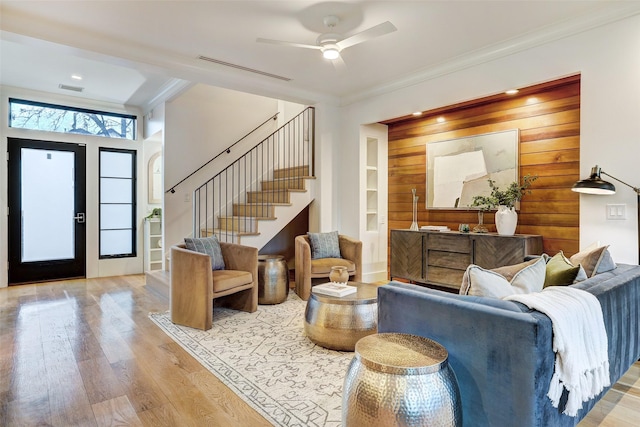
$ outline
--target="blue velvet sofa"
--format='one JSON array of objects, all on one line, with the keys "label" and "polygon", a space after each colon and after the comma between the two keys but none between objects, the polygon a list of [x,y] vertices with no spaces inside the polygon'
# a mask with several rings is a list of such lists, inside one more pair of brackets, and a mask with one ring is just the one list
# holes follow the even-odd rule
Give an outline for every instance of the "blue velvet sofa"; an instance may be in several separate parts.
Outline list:
[{"label": "blue velvet sofa", "polygon": [[[465,296],[398,282],[391,282],[378,289],[379,332],[394,332],[409,333],[430,338],[442,344],[449,351],[449,361],[456,374],[460,388],[463,408],[463,424],[470,427],[489,426],[501,427],[524,426],[575,426],[606,392],[583,404],[583,408],[575,418],[563,414],[566,391],[558,408],[554,408],[546,395],[554,367],[555,356],[552,347],[552,325],[548,317],[519,303],[483,297]],[[620,265],[614,270],[600,274],[572,286],[591,292],[601,303],[608,340],[611,384],[615,383],[640,357],[640,266]]]}]

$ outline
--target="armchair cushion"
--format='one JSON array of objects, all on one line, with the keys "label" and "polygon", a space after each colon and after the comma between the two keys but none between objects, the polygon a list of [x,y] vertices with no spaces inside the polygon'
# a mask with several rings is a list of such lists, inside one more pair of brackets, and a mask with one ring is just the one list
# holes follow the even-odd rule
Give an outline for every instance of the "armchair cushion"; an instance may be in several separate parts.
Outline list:
[{"label": "armchair cushion", "polygon": [[252,274],[249,272],[234,270],[218,270],[213,272],[213,292],[219,292],[228,290],[240,286],[252,283],[253,279]]},{"label": "armchair cushion", "polygon": [[219,242],[216,236],[201,238],[184,238],[186,249],[197,252],[209,255],[211,259],[212,270],[221,270],[225,269],[225,265],[224,260]]},{"label": "armchair cushion", "polygon": [[320,233],[307,233],[308,235],[311,248],[311,259],[334,258],[342,258],[339,243],[338,231],[332,231],[334,232]]},{"label": "armchair cushion", "polygon": [[356,269],[355,263],[349,260],[340,258],[324,258],[320,259],[316,259],[311,261],[311,274],[314,275],[328,276],[333,266],[342,266],[346,267],[348,272],[351,274],[355,273]]}]

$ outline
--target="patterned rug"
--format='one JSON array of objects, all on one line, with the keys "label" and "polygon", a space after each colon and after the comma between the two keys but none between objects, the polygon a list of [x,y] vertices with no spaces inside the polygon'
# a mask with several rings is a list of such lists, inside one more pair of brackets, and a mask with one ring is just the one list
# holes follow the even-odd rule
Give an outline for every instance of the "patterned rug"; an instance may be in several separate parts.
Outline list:
[{"label": "patterned rug", "polygon": [[215,307],[212,330],[207,331],[174,325],[170,320],[169,313],[152,313],[148,316],[166,333],[232,390],[274,425],[292,427],[322,426],[336,427],[341,425],[341,401],[344,376],[353,356],[353,352],[342,352],[325,349],[314,344],[304,335],[304,312],[306,303],[291,291],[286,302],[275,305],[259,305],[257,312],[249,313]]}]

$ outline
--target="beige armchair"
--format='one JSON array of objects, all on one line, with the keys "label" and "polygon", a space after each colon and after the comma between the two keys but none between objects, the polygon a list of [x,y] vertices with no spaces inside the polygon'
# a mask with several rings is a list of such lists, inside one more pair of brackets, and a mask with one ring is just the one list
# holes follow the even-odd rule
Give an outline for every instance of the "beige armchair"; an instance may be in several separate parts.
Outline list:
[{"label": "beige armchair", "polygon": [[170,284],[171,290],[170,309],[172,323],[207,330],[212,328],[213,306],[217,305],[248,312],[253,312],[257,310],[258,295],[258,285],[257,266],[258,252],[256,248],[235,244],[220,242],[221,249],[226,269],[213,271],[209,255],[188,250],[183,244],[172,246],[170,266],[171,280]]},{"label": "beige armchair", "polygon": [[346,266],[350,277],[350,281],[360,282],[362,279],[362,242],[343,235],[339,235],[339,240],[340,254],[342,258],[331,258],[311,259],[311,248],[308,235],[302,235],[295,238],[295,292],[302,300],[308,300],[311,290],[312,285],[328,281],[329,274],[332,266]]}]

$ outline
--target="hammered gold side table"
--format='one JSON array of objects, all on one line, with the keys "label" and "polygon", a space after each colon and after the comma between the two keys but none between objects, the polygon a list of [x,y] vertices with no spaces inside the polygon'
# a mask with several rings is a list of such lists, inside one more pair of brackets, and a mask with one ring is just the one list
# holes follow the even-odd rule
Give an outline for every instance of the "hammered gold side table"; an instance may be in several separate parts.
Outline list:
[{"label": "hammered gold side table", "polygon": [[448,352],[443,346],[432,340],[415,335],[394,333],[385,333],[367,336],[358,341],[355,348],[355,354],[350,364],[344,381],[342,405],[342,427],[354,427],[358,426],[377,427],[409,426],[456,427],[462,426],[462,410],[460,393],[456,377],[448,362]]},{"label": "hammered gold side table", "polygon": [[308,338],[317,345],[334,350],[353,351],[358,340],[364,337],[377,332],[377,289],[379,285],[354,282],[348,282],[349,286],[354,286],[358,288],[357,292],[343,297],[336,297],[319,294],[314,292],[312,287],[311,294],[306,306],[305,313],[304,329]]},{"label": "hammered gold side table", "polygon": [[286,261],[282,255],[258,255],[258,304],[264,305],[277,304],[284,302],[287,298],[289,290],[289,273]]}]

